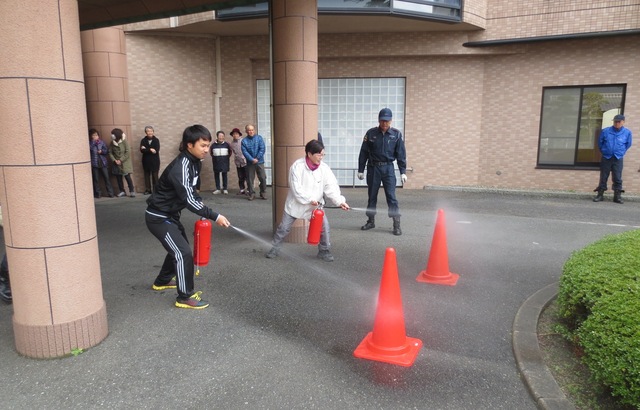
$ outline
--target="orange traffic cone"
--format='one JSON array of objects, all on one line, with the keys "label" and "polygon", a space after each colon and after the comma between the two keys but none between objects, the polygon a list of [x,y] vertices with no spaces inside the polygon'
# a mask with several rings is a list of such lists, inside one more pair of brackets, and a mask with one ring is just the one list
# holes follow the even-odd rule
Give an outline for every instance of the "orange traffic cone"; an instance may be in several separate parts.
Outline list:
[{"label": "orange traffic cone", "polygon": [[460,275],[449,272],[448,255],[446,237],[446,232],[444,216],[444,211],[439,209],[433,236],[430,253],[426,269],[419,274],[416,280],[422,282],[445,285],[455,286]]},{"label": "orange traffic cone", "polygon": [[422,345],[422,340],[407,337],[405,331],[405,325],[399,284],[395,249],[387,248],[385,258],[373,331],[366,336],[353,353],[355,357],[405,366],[412,366]]}]

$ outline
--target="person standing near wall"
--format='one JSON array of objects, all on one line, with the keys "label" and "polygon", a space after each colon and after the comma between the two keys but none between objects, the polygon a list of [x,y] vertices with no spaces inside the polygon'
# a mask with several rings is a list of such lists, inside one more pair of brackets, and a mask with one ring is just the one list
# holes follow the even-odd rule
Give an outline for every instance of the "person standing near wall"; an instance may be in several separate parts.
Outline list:
[{"label": "person standing near wall", "polygon": [[157,185],[160,166],[160,158],[159,154],[160,148],[160,143],[158,138],[154,134],[154,128],[151,126],[145,126],[145,137],[142,138],[140,144],[140,151],[142,154],[142,163],[144,174],[145,188],[144,195],[148,195],[152,193],[152,189]]},{"label": "person standing near wall", "polygon": [[[217,131],[216,136],[216,141],[211,146],[210,152],[212,160],[216,190],[212,192],[215,195],[222,193],[227,196],[228,192],[228,173],[230,166],[231,147],[225,140],[225,135],[223,131]],[[222,187],[220,180],[222,176]]]},{"label": "person standing near wall", "polygon": [[407,180],[406,171],[406,154],[403,135],[399,130],[391,127],[392,117],[392,111],[388,108],[383,108],[379,113],[379,126],[369,129],[364,136],[359,156],[358,169],[358,178],[363,181],[365,165],[367,169],[368,201],[366,213],[368,219],[365,225],[360,228],[364,230],[375,228],[375,220],[377,200],[380,184],[382,182],[388,207],[388,216],[393,219],[393,235],[402,235],[400,224],[400,214],[398,202],[395,196],[396,179],[393,162],[397,161],[403,185]]},{"label": "person standing near wall", "polygon": [[622,184],[623,158],[627,151],[632,146],[632,134],[630,130],[624,127],[625,119],[625,115],[619,114],[613,118],[613,126],[607,127],[602,130],[599,137],[598,146],[602,155],[600,167],[600,178],[598,186],[594,191],[598,193],[592,201],[597,202],[603,201],[603,195],[607,188],[609,176],[612,172],[612,188],[614,192],[613,202],[623,204],[621,194],[624,192]]},{"label": "person standing near wall", "polygon": [[101,198],[100,177],[102,177],[109,197],[113,198],[114,194],[108,171],[108,162],[107,158],[108,154],[108,148],[105,142],[101,140],[99,133],[96,129],[89,129],[90,143],[90,152],[92,171],[92,175],[94,194],[95,198]]},{"label": "person standing near wall", "polygon": [[230,145],[234,155],[234,161],[236,168],[238,177],[238,181],[240,190],[237,195],[243,195],[248,192],[248,188],[245,192],[246,182],[246,168],[247,162],[242,151],[242,134],[238,128],[234,128],[231,133],[232,139]]},{"label": "person standing near wall", "polygon": [[241,145],[243,154],[247,161],[247,167],[249,198],[250,202],[255,199],[254,182],[256,174],[259,180],[260,198],[266,201],[266,174],[264,166],[264,155],[266,150],[264,141],[261,135],[256,134],[254,125],[248,124],[245,128],[247,135],[242,141]]},{"label": "person standing near wall", "polygon": [[123,176],[126,180],[128,185],[130,197],[135,197],[135,192],[133,183],[130,175],[132,172],[131,149],[126,139],[126,135],[120,128],[116,128],[111,131],[112,140],[109,155],[112,161],[112,172],[116,177],[119,189],[118,197],[122,197],[126,196],[124,191]]}]

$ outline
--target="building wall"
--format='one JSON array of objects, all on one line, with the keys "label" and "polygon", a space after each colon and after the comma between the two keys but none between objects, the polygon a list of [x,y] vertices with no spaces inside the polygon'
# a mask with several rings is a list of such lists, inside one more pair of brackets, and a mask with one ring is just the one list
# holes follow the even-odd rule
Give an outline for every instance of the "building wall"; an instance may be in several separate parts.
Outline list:
[{"label": "building wall", "polygon": [[[640,66],[640,41],[630,42],[627,37],[528,44],[521,54],[492,58],[487,60],[483,109],[484,124],[482,133],[483,145],[480,184],[491,186],[554,189],[591,190],[597,186],[598,172],[594,170],[549,170],[535,169],[539,133],[542,87],[551,86],[627,83],[625,112],[628,116],[625,126],[638,133],[640,121],[640,72],[635,67]],[[640,176],[637,171],[640,165],[640,149],[636,146],[631,148],[625,158],[624,186],[627,191],[640,192]]]},{"label": "building wall", "polygon": [[[161,144],[160,157],[162,170],[177,155],[183,131],[188,125],[201,124],[205,126],[214,134],[218,126],[215,122],[214,103],[216,88],[215,39],[211,37],[159,36],[139,34],[127,34],[126,39],[129,76],[129,93],[131,109],[131,134],[129,140],[136,151],[133,176],[135,186],[144,187],[139,141],[144,137],[144,126],[149,125],[154,127],[155,133]],[[211,160],[205,160],[203,164],[203,174],[212,174]]]},{"label": "building wall", "polygon": [[595,0],[564,1],[560,2],[544,0],[517,1],[487,0],[486,23],[486,30],[477,32],[473,40],[488,40],[518,38],[613,31],[636,29],[640,28],[640,4],[635,0],[611,0],[607,1]]},{"label": "building wall", "polygon": [[[536,169],[542,90],[546,86],[556,86],[627,83],[625,113],[629,116],[625,125],[638,134],[640,120],[640,43],[637,36],[605,37],[599,39],[554,41],[478,48],[462,47],[476,34],[454,33],[376,33],[365,36],[346,34],[329,34],[319,35],[319,78],[405,76],[407,88],[405,131],[410,172],[407,188],[421,188],[427,185],[455,185],[534,189],[557,189],[589,191],[596,187],[598,170],[560,170]],[[170,133],[161,132],[165,121],[174,124],[171,139],[190,121],[196,122],[211,121],[212,105],[197,109],[179,110],[172,107],[190,107],[188,88],[203,98],[215,89],[213,61],[215,41],[207,38],[177,38],[129,35],[127,45],[129,57],[130,82],[133,129],[142,132],[145,124],[154,121],[158,134],[166,139]],[[228,133],[234,126],[243,129],[245,123],[256,122],[255,79],[269,77],[268,37],[224,37],[220,39],[221,73],[220,128]],[[625,159],[624,185],[627,192],[640,192],[640,149],[633,147]],[[158,88],[169,91],[170,99],[160,97],[142,106],[144,97],[158,92]],[[186,66],[177,62],[184,62],[195,48],[200,57]],[[152,53],[156,68],[149,73],[148,52]],[[164,150],[163,164],[176,153]],[[231,172],[230,187],[235,189],[235,173]],[[212,177],[204,180],[206,190],[212,186]],[[490,14],[495,17],[500,14],[494,9]],[[380,44],[391,45],[381,50]]]}]

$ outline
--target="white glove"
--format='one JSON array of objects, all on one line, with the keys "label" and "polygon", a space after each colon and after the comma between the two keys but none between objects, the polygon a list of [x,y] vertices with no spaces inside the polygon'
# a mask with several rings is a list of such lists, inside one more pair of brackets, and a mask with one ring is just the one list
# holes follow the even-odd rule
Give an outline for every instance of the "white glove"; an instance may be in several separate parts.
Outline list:
[{"label": "white glove", "polygon": [[401,179],[403,184],[407,182],[407,178],[406,174],[401,174]]},{"label": "white glove", "polygon": [[357,176],[359,180],[363,180],[364,178],[364,173],[358,173]]}]

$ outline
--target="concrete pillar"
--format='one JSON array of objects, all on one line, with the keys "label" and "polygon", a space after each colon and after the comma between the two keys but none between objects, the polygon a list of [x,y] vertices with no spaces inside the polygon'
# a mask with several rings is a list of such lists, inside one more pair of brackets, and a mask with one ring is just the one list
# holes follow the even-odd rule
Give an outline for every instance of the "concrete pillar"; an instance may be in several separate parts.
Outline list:
[{"label": "concrete pillar", "polygon": [[[304,146],[309,140],[317,138],[318,120],[317,97],[317,41],[318,35],[317,0],[271,0],[272,58],[273,124],[272,136],[273,146],[274,225],[274,230],[281,220],[288,189],[288,169],[295,160],[304,156]],[[305,243],[308,221],[297,220],[286,241],[296,243]]]},{"label": "concrete pillar", "polygon": [[14,303],[13,325],[17,352],[30,357],[48,358],[66,355],[76,348],[86,349],[101,342],[108,334],[106,306],[103,298],[91,177],[77,0],[2,0],[0,4],[0,53],[3,57],[0,66],[0,199],[4,220],[4,230]]},{"label": "concrete pillar", "polygon": [[[127,62],[125,36],[122,26],[116,26],[94,30],[82,31],[81,36],[82,60],[83,61],[87,112],[88,126],[99,131],[102,139],[109,145],[111,141],[110,134],[112,129],[119,128],[125,132],[131,149],[132,162],[135,164],[139,146],[139,138],[135,138],[131,132],[131,121],[128,84]],[[142,178],[134,179],[134,187],[142,186]],[[111,182],[115,185],[115,177]],[[119,192],[114,187],[114,192]]]}]

